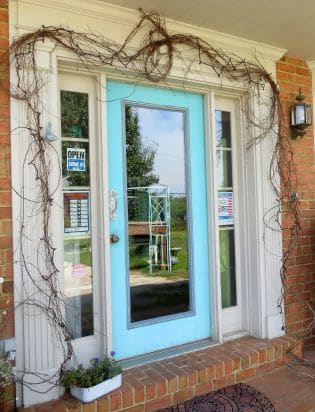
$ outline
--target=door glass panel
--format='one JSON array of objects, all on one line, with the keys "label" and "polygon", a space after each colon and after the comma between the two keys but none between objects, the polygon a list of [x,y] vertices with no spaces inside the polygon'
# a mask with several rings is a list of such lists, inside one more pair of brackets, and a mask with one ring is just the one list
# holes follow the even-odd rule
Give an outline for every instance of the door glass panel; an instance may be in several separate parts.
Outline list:
[{"label": "door glass panel", "polygon": [[90,200],[90,176],[89,153],[89,117],[88,94],[69,91],[61,91],[60,95],[61,103],[62,160],[63,201],[64,205],[64,287],[66,318],[67,325],[74,339],[94,334],[93,312],[92,251]]},{"label": "door glass panel", "polygon": [[226,228],[219,231],[220,249],[220,267],[221,273],[222,307],[224,308],[236,305],[236,296],[235,273],[235,267],[234,244],[234,232],[233,228]]},{"label": "door glass panel", "polygon": [[63,139],[62,146],[62,160],[63,182],[63,187],[87,187],[90,185],[89,166],[89,146],[88,142],[76,141],[68,141]]},{"label": "door glass panel", "polygon": [[188,244],[186,159],[185,138],[185,113],[181,111],[131,105],[126,105],[125,111],[127,188],[128,210],[129,276],[131,322],[135,322],[190,311],[190,292]]},{"label": "door glass panel", "polygon": [[237,305],[235,252],[234,235],[234,209],[233,186],[232,163],[231,117],[229,112],[217,110],[215,115],[216,121],[216,152],[217,174],[218,202],[219,237],[220,255],[221,289],[222,307],[225,308]]},{"label": "door glass panel", "polygon": [[217,148],[231,148],[231,135],[230,118],[230,114],[229,112],[221,111],[217,110],[215,115],[216,121],[216,144]]},{"label": "door glass panel", "polygon": [[223,150],[217,150],[217,184],[219,189],[230,188],[232,187],[232,168],[231,151]]},{"label": "door glass panel", "polygon": [[61,130],[62,136],[67,137],[83,138],[88,139],[88,127],[89,123],[88,114],[88,94],[69,91],[61,91]]},{"label": "door glass panel", "polygon": [[66,321],[68,326],[71,331],[74,338],[83,337],[93,334],[92,287],[91,280],[92,276],[91,253],[91,238],[72,239],[66,238],[64,242],[64,283],[65,293],[67,297],[66,302]]}]

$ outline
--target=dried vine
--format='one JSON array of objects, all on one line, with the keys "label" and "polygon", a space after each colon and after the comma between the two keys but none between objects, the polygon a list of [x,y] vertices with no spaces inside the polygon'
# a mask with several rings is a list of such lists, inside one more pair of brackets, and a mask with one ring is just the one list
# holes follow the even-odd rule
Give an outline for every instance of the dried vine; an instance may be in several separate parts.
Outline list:
[{"label": "dried vine", "polygon": [[[293,162],[293,154],[284,119],[278,88],[270,73],[257,61],[249,61],[215,47],[196,36],[185,34],[171,34],[167,31],[164,19],[154,12],[148,13],[140,11],[140,20],[121,45],[98,34],[77,32],[64,27],[44,26],[37,30],[23,35],[14,40],[9,49],[11,63],[14,67],[17,81],[11,90],[11,95],[23,103],[27,112],[27,123],[22,128],[27,130],[30,140],[23,167],[31,166],[34,170],[38,196],[34,199],[27,199],[24,193],[24,183],[18,194],[22,200],[20,231],[20,261],[24,281],[33,283],[36,292],[23,298],[23,307],[34,306],[46,315],[64,349],[64,359],[60,368],[61,373],[73,356],[71,340],[72,335],[66,324],[64,317],[65,301],[59,286],[59,272],[55,260],[56,249],[53,243],[51,228],[51,211],[55,204],[54,194],[60,185],[60,178],[53,188],[51,182],[51,158],[55,148],[44,140],[42,124],[43,110],[40,94],[45,84],[45,76],[37,66],[36,55],[36,46],[46,40],[73,53],[92,76],[97,67],[110,67],[124,71],[126,69],[137,74],[142,79],[155,83],[168,82],[175,58],[184,60],[185,53],[189,51],[189,58],[194,57],[186,72],[191,70],[193,63],[198,66],[240,85],[248,96],[257,99],[268,108],[268,114],[262,119],[257,118],[248,104],[244,104],[243,111],[253,135],[250,145],[258,143],[270,134],[277,136],[276,142],[270,164],[270,179],[277,196],[277,205],[265,215],[265,226],[274,229],[272,221],[277,220],[279,230],[285,229],[289,234],[289,242],[283,254],[281,274],[283,288],[279,306],[281,312],[285,287],[285,275],[290,255],[297,242],[301,227],[300,222],[299,199],[294,195],[297,185],[297,180]],[[26,235],[26,216],[24,208],[26,203],[33,204],[34,211],[41,220],[42,235],[37,246],[38,255],[44,255],[45,270],[41,264],[35,267],[29,262],[24,246]],[[290,218],[290,227],[282,228],[279,217],[281,206]],[[138,33],[144,33],[140,47],[135,51],[129,46]],[[268,101],[262,102],[261,91],[262,85],[266,85],[269,93]],[[41,281],[36,280],[39,274]]]}]

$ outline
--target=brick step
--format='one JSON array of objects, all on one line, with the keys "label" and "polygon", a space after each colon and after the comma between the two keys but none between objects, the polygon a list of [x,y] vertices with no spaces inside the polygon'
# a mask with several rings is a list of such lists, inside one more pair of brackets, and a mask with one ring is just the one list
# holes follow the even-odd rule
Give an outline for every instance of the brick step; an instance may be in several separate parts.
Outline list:
[{"label": "brick step", "polygon": [[[133,412],[151,412],[221,388],[247,379],[252,377],[261,375],[270,370],[283,366],[287,361],[287,351],[293,344],[293,340],[287,337],[283,337],[270,340],[262,340],[252,337],[244,337],[239,339],[185,354],[165,359],[129,369],[123,372],[123,383],[121,388],[91,403],[83,404],[66,394],[63,399],[40,404],[27,408],[20,408],[18,412],[44,412],[49,411],[68,412],[116,412],[120,411]],[[301,348],[297,347],[294,352],[298,355]]]}]

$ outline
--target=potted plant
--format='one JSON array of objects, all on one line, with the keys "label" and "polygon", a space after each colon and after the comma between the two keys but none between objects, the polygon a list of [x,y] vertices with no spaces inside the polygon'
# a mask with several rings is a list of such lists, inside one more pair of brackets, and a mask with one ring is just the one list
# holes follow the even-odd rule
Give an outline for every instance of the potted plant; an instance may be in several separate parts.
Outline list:
[{"label": "potted plant", "polygon": [[83,402],[90,402],[114,390],[121,386],[121,365],[110,357],[106,357],[100,361],[96,358],[91,358],[89,367],[85,367],[81,364],[76,368],[66,370],[63,375],[62,379],[62,383],[65,388],[70,388],[70,394]]}]

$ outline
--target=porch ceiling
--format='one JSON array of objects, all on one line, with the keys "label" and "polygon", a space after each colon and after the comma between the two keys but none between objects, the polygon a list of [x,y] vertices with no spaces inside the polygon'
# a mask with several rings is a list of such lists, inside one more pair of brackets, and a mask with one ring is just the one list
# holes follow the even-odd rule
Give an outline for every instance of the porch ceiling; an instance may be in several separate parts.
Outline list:
[{"label": "porch ceiling", "polygon": [[291,56],[300,57],[311,60],[315,58],[315,0],[309,0],[182,0],[136,0],[106,0],[106,2],[120,6],[133,9],[155,10],[168,18],[247,39],[279,47],[287,50]]}]

